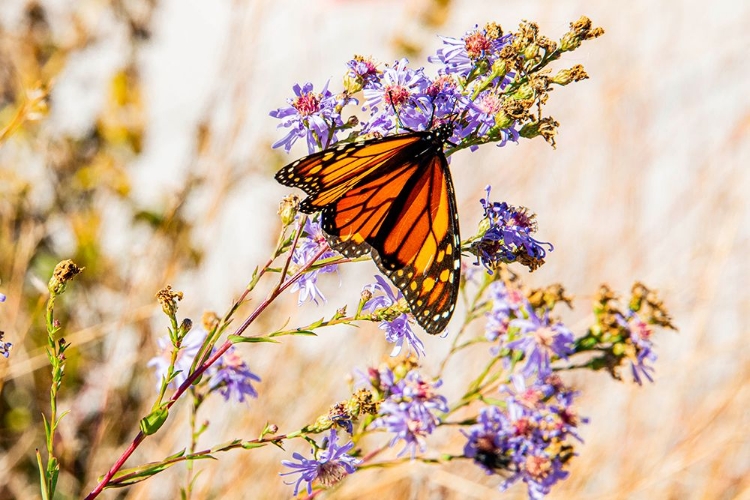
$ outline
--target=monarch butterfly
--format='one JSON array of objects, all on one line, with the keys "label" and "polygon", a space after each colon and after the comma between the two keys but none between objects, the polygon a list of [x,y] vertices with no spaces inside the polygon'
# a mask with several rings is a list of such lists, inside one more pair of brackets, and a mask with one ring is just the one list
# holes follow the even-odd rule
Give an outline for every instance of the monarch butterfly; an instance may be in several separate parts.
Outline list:
[{"label": "monarch butterfly", "polygon": [[417,322],[430,334],[437,334],[443,331],[451,318],[457,299],[460,274],[460,239],[454,189],[443,147],[453,133],[453,123],[445,123],[431,130],[410,132],[337,146],[302,158],[283,167],[274,177],[283,185],[300,188],[309,195],[298,207],[304,213],[321,212],[321,225],[332,248],[347,257],[355,258],[370,252],[379,269],[401,290]]}]

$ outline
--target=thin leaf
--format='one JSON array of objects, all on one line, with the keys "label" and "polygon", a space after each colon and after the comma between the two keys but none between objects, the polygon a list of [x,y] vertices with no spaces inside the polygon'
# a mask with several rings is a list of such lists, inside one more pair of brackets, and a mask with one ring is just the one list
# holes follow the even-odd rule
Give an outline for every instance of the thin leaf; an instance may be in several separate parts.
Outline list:
[{"label": "thin leaf", "polygon": [[279,342],[268,337],[246,337],[238,335],[229,335],[228,340],[234,344],[241,343],[279,343]]}]

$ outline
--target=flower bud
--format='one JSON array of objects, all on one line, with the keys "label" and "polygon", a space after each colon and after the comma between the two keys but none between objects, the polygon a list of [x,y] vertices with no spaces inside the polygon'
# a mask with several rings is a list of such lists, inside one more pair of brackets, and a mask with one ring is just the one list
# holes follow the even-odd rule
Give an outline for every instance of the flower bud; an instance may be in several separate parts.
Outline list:
[{"label": "flower bud", "polygon": [[183,292],[176,292],[172,291],[171,285],[168,285],[156,294],[156,297],[161,306],[164,313],[171,317],[175,315],[178,309],[177,302],[183,299]]},{"label": "flower bud", "polygon": [[556,129],[560,124],[550,117],[531,122],[523,126],[519,133],[520,136],[526,138],[532,138],[541,135],[554,149],[555,145],[554,137],[556,134]]},{"label": "flower bud", "polygon": [[500,79],[504,78],[508,71],[508,66],[506,61],[502,59],[498,59],[493,63],[492,68],[492,76]]},{"label": "flower bud", "polygon": [[360,91],[363,89],[363,83],[362,78],[357,75],[354,75],[348,72],[343,79],[343,85],[346,92],[350,95]]},{"label": "flower bud", "polygon": [[298,209],[300,201],[299,197],[293,194],[283,198],[280,203],[278,213],[281,217],[282,223],[284,226],[288,226],[294,222]]},{"label": "flower bud", "polygon": [[499,111],[494,117],[494,121],[495,125],[489,132],[491,135],[497,128],[497,132],[508,128],[514,123],[514,119],[509,116],[505,111]]},{"label": "flower bud", "polygon": [[188,318],[184,318],[180,325],[180,326],[181,337],[184,337],[192,328],[193,324],[192,320]]},{"label": "flower bud", "polygon": [[604,34],[604,30],[600,27],[596,28],[592,28],[592,23],[590,19],[584,16],[583,16],[578,20],[570,24],[571,30],[562,37],[560,48],[561,52],[574,50],[579,47],[582,41],[596,38]]},{"label": "flower bud", "polygon": [[526,46],[523,52],[524,59],[531,61],[536,59],[539,53],[539,45],[533,43]]},{"label": "flower bud", "polygon": [[53,275],[48,284],[48,289],[52,295],[58,295],[64,292],[68,282],[72,280],[77,275],[85,268],[80,268],[70,259],[59,262],[55,268]]},{"label": "flower bud", "polygon": [[577,65],[569,69],[560,70],[555,76],[550,79],[550,82],[563,86],[573,82],[580,81],[589,78],[582,65]]}]

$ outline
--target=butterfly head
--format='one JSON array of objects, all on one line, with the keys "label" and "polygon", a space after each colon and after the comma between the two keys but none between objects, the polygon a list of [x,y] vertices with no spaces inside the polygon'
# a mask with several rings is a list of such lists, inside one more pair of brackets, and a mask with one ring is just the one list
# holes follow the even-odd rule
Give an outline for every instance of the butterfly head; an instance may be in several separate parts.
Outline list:
[{"label": "butterfly head", "polygon": [[454,132],[454,123],[451,121],[442,123],[433,129],[431,131],[433,136],[433,140],[441,145],[448,143]]}]

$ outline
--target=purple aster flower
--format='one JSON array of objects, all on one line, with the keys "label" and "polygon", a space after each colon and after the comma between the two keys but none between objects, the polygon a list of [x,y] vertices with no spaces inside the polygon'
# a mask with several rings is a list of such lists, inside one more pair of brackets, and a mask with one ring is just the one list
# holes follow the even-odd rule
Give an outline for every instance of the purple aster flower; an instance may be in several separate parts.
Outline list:
[{"label": "purple aster flower", "polygon": [[[521,471],[506,481],[508,487],[509,485],[521,478],[527,485],[527,490],[530,498],[537,500],[543,498],[551,491],[551,487],[558,482],[565,479],[569,476],[569,472],[563,469],[564,463],[558,459],[552,458],[545,452],[541,451],[526,455],[526,459],[522,466]],[[505,488],[501,487],[501,491]]]},{"label": "purple aster flower", "polygon": [[[182,341],[181,348],[178,353],[174,369],[177,374],[170,383],[168,387],[176,388],[182,385],[187,379],[191,367],[194,360],[205,340],[207,333],[204,329],[198,326],[194,326],[185,336]],[[157,339],[157,343],[160,354],[149,361],[147,366],[155,368],[156,386],[158,391],[161,387],[161,383],[166,377],[174,348],[168,336]]]},{"label": "purple aster flower", "polygon": [[534,215],[530,215],[524,208],[513,207],[504,202],[500,203],[489,201],[491,186],[486,186],[487,198],[481,200],[489,227],[480,240],[473,243],[472,247],[480,262],[491,272],[499,263],[519,261],[533,270],[542,263],[547,251],[552,251],[553,247],[550,243],[537,240],[530,235],[536,231],[536,224]]},{"label": "purple aster flower", "polygon": [[465,128],[475,131],[477,135],[483,135],[487,133],[489,129],[495,126],[495,117],[502,109],[502,102],[500,97],[492,91],[483,91],[469,106],[466,115],[467,124]]},{"label": "purple aster flower", "polygon": [[328,90],[328,81],[320,93],[313,92],[313,84],[308,82],[301,87],[296,83],[293,88],[296,97],[288,100],[289,106],[271,111],[270,116],[284,120],[277,128],[290,128],[289,132],[281,139],[272,145],[273,149],[284,146],[285,151],[289,152],[296,139],[306,138],[309,153],[329,147],[337,141],[336,136],[337,128],[344,125],[339,110],[353,99],[346,97],[336,97]]},{"label": "purple aster flower", "polygon": [[[305,266],[317,253],[326,242],[325,236],[320,226],[320,221],[308,218],[303,229],[303,234],[300,238],[292,256],[292,264],[298,268]],[[327,301],[317,286],[317,280],[320,273],[331,273],[337,271],[337,265],[333,264],[309,271],[299,278],[290,288],[291,293],[299,292],[298,304],[300,305],[309,300],[318,304],[318,299]],[[336,256],[335,252],[331,250],[321,254],[320,260]]]},{"label": "purple aster flower", "polygon": [[410,412],[422,420],[432,422],[432,426],[438,423],[439,419],[434,415],[434,412],[440,412],[445,413],[449,411],[447,400],[444,396],[437,394],[436,389],[442,386],[442,380],[439,379],[433,382],[424,379],[419,372],[415,370],[411,370],[405,377],[395,384],[391,386],[391,393],[388,399],[408,402],[410,405]]},{"label": "purple aster flower", "polygon": [[[466,103],[465,112],[461,115],[465,118],[462,122],[459,133],[461,137],[467,137],[471,135],[479,137],[487,135],[490,131],[496,127],[495,119],[502,110],[502,100],[494,91],[483,91],[474,101]],[[509,126],[500,130],[493,130],[492,133],[497,135],[497,147],[502,147],[510,140],[516,143],[520,137],[514,123]],[[477,150],[479,146],[475,144],[469,148],[472,152]]]},{"label": "purple aster flower", "polygon": [[454,113],[457,100],[463,97],[458,88],[456,80],[452,75],[446,74],[442,74],[432,80],[425,91],[425,95],[430,99],[435,108],[435,117],[440,118]]},{"label": "purple aster flower", "polygon": [[0,293],[0,302],[5,302],[6,298],[6,296],[4,294]]},{"label": "purple aster flower", "polygon": [[[409,317],[406,313],[402,313],[391,320],[383,320],[378,327],[386,332],[386,340],[390,343],[396,343],[390,356],[397,356],[401,351],[404,343],[411,347],[418,356],[425,354],[424,345],[411,328]],[[364,305],[363,310],[372,312],[378,309],[389,308],[397,303],[403,296],[400,291],[394,292],[391,287],[385,279],[378,275],[375,277],[376,283],[365,286],[374,296]],[[377,291],[381,295],[375,295]]]},{"label": "purple aster flower", "polygon": [[234,396],[237,401],[244,402],[246,396],[257,398],[258,394],[251,382],[261,382],[260,377],[250,371],[245,362],[239,356],[233,346],[220,358],[219,362],[212,367],[210,372],[211,376],[209,384],[210,390],[218,389],[226,401]]},{"label": "purple aster flower", "polygon": [[360,136],[376,138],[377,137],[386,136],[396,132],[396,117],[391,113],[380,113],[371,117],[371,119],[362,123],[362,128],[360,132]]},{"label": "purple aster flower", "polygon": [[618,316],[618,321],[625,324],[624,325],[632,343],[632,349],[626,349],[631,365],[631,371],[635,382],[642,386],[642,376],[653,382],[652,374],[654,370],[648,363],[652,363],[657,360],[657,356],[653,349],[651,338],[653,331],[650,325],[641,319],[636,312],[630,311],[629,317],[626,320]]},{"label": "purple aster flower", "polygon": [[375,61],[370,57],[366,57],[355,55],[353,59],[347,62],[348,71],[346,77],[352,79],[355,83],[355,87],[351,90],[357,90],[372,85],[376,85],[381,76],[382,72],[378,70]]},{"label": "purple aster flower", "polygon": [[12,343],[6,342],[3,341],[4,336],[4,332],[0,330],[0,355],[5,356],[3,357],[8,358],[10,353],[10,349],[12,348]]},{"label": "purple aster flower", "polygon": [[402,379],[389,385],[387,390],[388,394],[386,399],[380,406],[380,417],[373,422],[373,426],[384,428],[394,434],[389,446],[393,446],[398,442],[403,440],[405,445],[399,454],[400,456],[409,450],[413,459],[417,450],[424,451],[425,447],[424,438],[435,430],[440,421],[436,413],[449,411],[446,398],[437,393],[436,389],[442,385],[442,381],[438,380],[434,382],[426,381],[416,370],[412,370]]},{"label": "purple aster flower", "polygon": [[574,352],[573,346],[574,336],[572,332],[561,323],[550,323],[548,311],[541,317],[532,309],[528,309],[528,319],[518,318],[511,320],[509,326],[518,328],[521,338],[506,344],[507,348],[523,351],[526,359],[526,363],[523,373],[528,376],[536,372],[543,376],[551,372],[551,362],[554,357],[565,359]]},{"label": "purple aster flower", "polygon": [[568,441],[570,437],[580,440],[575,431],[578,424],[588,422],[578,417],[572,402],[575,393],[566,388],[557,376],[552,375],[541,381],[537,380],[533,385],[527,387],[522,377],[514,376],[511,385],[503,390],[508,394],[505,410],[495,406],[488,406],[479,411],[478,423],[462,433],[468,438],[464,450],[464,456],[471,458],[489,474],[500,474],[505,478],[499,487],[503,491],[519,480],[526,483],[530,498],[541,498],[548,493],[553,485],[569,475],[564,469],[565,465],[575,454],[573,444]]},{"label": "purple aster flower", "polygon": [[386,401],[380,404],[380,412],[382,416],[373,422],[373,427],[381,427],[394,434],[394,436],[389,444],[391,447],[403,440],[405,444],[404,447],[398,454],[399,457],[409,450],[412,458],[416,457],[417,448],[422,453],[425,449],[425,445],[424,438],[434,430],[435,424],[415,416],[411,411],[408,403],[398,403]]},{"label": "purple aster flower", "polygon": [[531,307],[522,291],[517,288],[509,288],[504,281],[496,281],[491,284],[488,290],[492,305],[492,309],[487,315],[487,323],[485,335],[490,342],[502,337],[505,341],[510,321],[514,318],[522,315],[522,311],[529,311]]},{"label": "purple aster flower", "polygon": [[467,437],[467,442],[464,447],[464,456],[475,460],[485,471],[489,475],[508,468],[512,462],[509,445],[509,440],[513,433],[513,428],[505,413],[495,406],[489,406],[481,409],[478,418],[478,424],[470,428],[468,432],[461,431]]},{"label": "purple aster flower", "polygon": [[387,399],[390,395],[395,384],[395,376],[392,370],[384,365],[378,368],[372,367],[368,367],[367,374],[356,368],[355,373],[359,376],[359,381],[362,385],[371,387],[376,392],[380,394],[383,399]]},{"label": "purple aster flower", "polygon": [[[308,459],[295,452],[292,457],[298,462],[284,460],[281,464],[294,470],[289,472],[281,473],[282,476],[300,474],[296,482],[286,484],[295,484],[293,496],[297,496],[301,484],[305,481],[308,495],[312,494],[312,484],[316,479],[326,487],[335,485],[348,475],[354,473],[357,467],[362,461],[347,454],[355,445],[351,441],[340,448],[337,444],[337,430],[332,429],[329,436],[323,441],[323,448],[318,458]],[[311,450],[314,455],[316,450]]]},{"label": "purple aster flower", "polygon": [[[430,128],[430,114],[425,114],[419,104],[419,99],[423,97],[430,83],[429,79],[424,74],[423,68],[416,70],[408,68],[408,60],[404,58],[396,62],[393,66],[387,67],[377,85],[372,85],[365,87],[364,92],[366,103],[373,115],[380,113],[391,116],[395,107],[400,122],[404,127],[414,130],[422,130]],[[383,109],[378,108],[382,105]]]},{"label": "purple aster flower", "polygon": [[545,439],[553,438],[566,439],[571,436],[583,443],[577,432],[577,427],[582,423],[588,423],[588,419],[578,415],[573,399],[579,394],[565,386],[559,376],[551,373],[543,378],[534,378],[531,385],[527,385],[526,380],[520,375],[516,374],[511,377],[511,384],[504,386],[501,391],[508,395],[507,402],[509,413],[516,416],[531,415],[539,422],[544,422],[543,429],[545,433]]},{"label": "purple aster flower", "polygon": [[501,36],[498,26],[490,25],[482,29],[477,26],[459,39],[448,37],[440,37],[445,46],[439,49],[435,56],[428,57],[429,62],[443,64],[446,72],[457,74],[463,77],[468,77],[477,66],[480,61],[489,66],[497,59],[503,47],[512,41],[512,35]]}]

